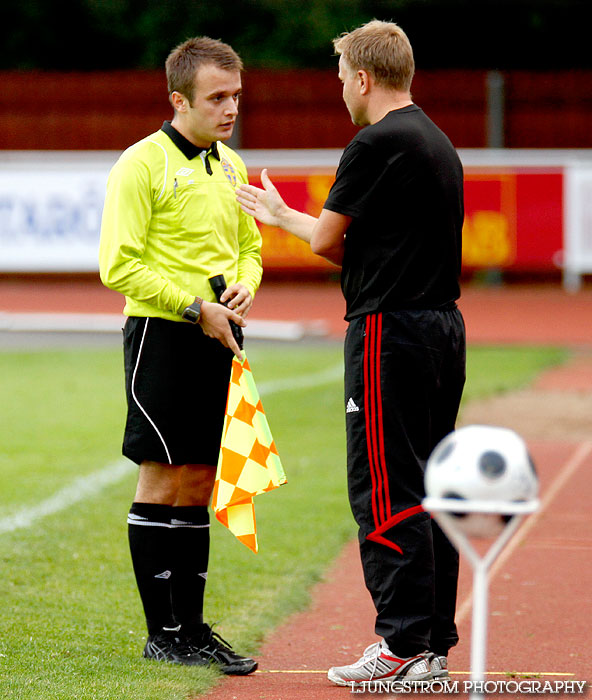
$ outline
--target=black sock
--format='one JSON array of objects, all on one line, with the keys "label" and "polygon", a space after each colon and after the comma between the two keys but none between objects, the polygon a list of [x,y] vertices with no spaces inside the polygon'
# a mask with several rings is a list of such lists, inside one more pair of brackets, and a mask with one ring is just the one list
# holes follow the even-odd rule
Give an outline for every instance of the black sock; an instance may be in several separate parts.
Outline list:
[{"label": "black sock", "polygon": [[177,506],[172,509],[171,530],[172,537],[171,546],[174,558],[173,573],[171,580],[171,589],[173,613],[176,624],[181,626],[182,631],[187,634],[195,634],[202,631],[204,594],[208,568],[210,531],[208,506]]},{"label": "black sock", "polygon": [[128,516],[128,533],[130,549],[137,585],[144,609],[149,635],[159,633],[163,627],[175,627],[171,601],[171,581],[173,566],[171,542],[171,518],[172,506],[157,504],[133,503]]}]

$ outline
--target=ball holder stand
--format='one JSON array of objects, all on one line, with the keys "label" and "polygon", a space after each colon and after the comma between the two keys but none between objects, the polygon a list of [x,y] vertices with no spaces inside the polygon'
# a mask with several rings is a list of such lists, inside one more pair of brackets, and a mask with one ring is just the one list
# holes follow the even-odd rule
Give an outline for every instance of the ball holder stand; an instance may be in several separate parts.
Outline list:
[{"label": "ball holder stand", "polygon": [[[458,551],[465,555],[473,568],[473,598],[471,640],[471,674],[472,688],[485,681],[486,669],[488,614],[489,572],[495,560],[515,533],[525,516],[534,512],[540,507],[537,499],[522,502],[486,501],[428,497],[423,500],[423,508],[430,513]],[[484,556],[480,556],[471,543],[467,534],[463,531],[462,520],[455,516],[456,513],[506,515],[511,517]],[[469,695],[470,700],[483,700],[484,694],[472,689]]]}]

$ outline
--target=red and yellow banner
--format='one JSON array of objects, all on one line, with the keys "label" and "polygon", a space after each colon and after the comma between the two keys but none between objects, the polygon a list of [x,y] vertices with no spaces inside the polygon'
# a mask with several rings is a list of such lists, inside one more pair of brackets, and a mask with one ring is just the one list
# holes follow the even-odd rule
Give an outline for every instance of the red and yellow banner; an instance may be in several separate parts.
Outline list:
[{"label": "red and yellow banner", "polygon": [[[492,267],[529,271],[556,270],[563,245],[563,173],[561,168],[486,168],[466,167],[465,172],[465,219],[463,229],[463,269],[475,269]],[[330,263],[311,253],[308,245],[280,229],[262,225],[264,267],[268,270],[335,270]],[[306,172],[301,169],[291,173],[269,173],[284,198],[291,206],[314,216],[318,216],[334,179],[334,172],[313,170]],[[258,173],[250,172],[251,182],[258,184]]]}]

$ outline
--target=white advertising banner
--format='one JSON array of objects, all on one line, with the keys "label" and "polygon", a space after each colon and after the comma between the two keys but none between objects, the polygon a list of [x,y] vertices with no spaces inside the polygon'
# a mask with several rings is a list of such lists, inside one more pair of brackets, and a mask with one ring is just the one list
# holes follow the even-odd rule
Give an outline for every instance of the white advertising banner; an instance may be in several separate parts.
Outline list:
[{"label": "white advertising banner", "polygon": [[0,272],[85,272],[98,270],[98,246],[106,183],[110,169],[117,158],[118,153],[57,153],[47,152],[27,153],[0,153]]}]

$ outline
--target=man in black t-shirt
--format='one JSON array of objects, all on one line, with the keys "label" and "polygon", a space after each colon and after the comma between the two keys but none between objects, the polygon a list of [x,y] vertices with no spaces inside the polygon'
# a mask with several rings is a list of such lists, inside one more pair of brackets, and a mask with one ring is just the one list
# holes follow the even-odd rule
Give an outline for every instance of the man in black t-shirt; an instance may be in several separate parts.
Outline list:
[{"label": "man in black t-shirt", "polygon": [[411,99],[410,88],[414,70],[413,52],[405,33],[395,24],[375,20],[335,40],[344,100],[354,123],[363,127],[343,153],[332,189],[318,220],[286,206],[264,170],[261,177],[264,190],[243,184],[236,195],[244,210],[267,224],[278,226],[311,243],[311,250],[342,267],[342,288],[346,300],[345,387],[349,500],[357,523],[364,577],[377,611],[375,630],[382,640],[369,646],[357,663],[329,669],[329,680],[339,685],[359,685],[380,681],[446,679],[448,650],[459,641],[454,620],[458,574],[458,553],[422,507],[424,466],[435,445],[454,428],[465,379],[465,335],[463,319],[455,303],[459,295],[463,209],[463,175],[460,160],[449,140]]},{"label": "man in black t-shirt", "polygon": [[346,320],[381,310],[428,309],[450,306],[459,295],[458,275],[460,271],[462,221],[463,217],[463,175],[459,158],[449,140],[417,106],[412,104],[390,112],[379,121],[360,131],[343,153],[334,184],[323,208],[352,218],[346,237],[342,267],[342,285],[347,304]]}]

